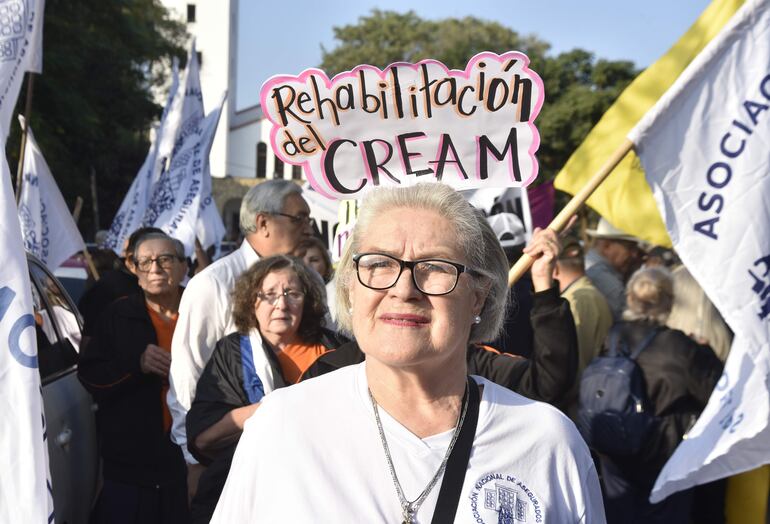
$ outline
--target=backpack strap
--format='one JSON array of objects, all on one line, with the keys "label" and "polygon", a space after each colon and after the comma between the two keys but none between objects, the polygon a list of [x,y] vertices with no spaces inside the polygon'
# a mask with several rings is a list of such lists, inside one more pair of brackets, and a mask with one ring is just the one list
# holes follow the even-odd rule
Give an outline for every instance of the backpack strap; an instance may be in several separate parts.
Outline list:
[{"label": "backpack strap", "polygon": [[611,357],[615,357],[628,354],[628,350],[627,345],[622,336],[622,324],[617,323],[612,326],[608,335],[608,347],[607,356]]},{"label": "backpack strap", "polygon": [[634,351],[630,355],[631,360],[636,360],[641,352],[650,344],[657,335],[663,328],[660,326],[656,326],[647,333],[642,341],[635,347]]}]

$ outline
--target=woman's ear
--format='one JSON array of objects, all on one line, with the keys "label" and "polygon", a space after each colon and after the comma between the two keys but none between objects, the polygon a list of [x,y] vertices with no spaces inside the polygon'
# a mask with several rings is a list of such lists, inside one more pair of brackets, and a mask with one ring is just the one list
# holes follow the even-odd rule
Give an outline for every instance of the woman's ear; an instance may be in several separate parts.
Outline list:
[{"label": "woman's ear", "polygon": [[487,279],[485,279],[483,284],[475,287],[472,293],[472,305],[471,310],[474,316],[480,315],[490,291],[491,287],[491,282]]}]

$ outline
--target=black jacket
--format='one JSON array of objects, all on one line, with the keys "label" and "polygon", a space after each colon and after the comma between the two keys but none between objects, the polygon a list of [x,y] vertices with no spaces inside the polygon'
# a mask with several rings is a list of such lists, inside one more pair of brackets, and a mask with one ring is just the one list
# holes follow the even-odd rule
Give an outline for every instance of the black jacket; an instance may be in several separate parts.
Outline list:
[{"label": "black jacket", "polygon": [[[664,327],[637,358],[637,363],[645,379],[647,395],[659,420],[639,455],[629,459],[615,459],[616,464],[623,470],[624,476],[638,485],[649,489],[663,466],[706,405],[713,389],[722,374],[723,364],[709,347],[700,345],[680,331]],[[636,347],[655,325],[645,320],[619,323],[621,341],[625,341],[629,348]],[[602,352],[606,353],[608,349],[606,341]]]},{"label": "black jacket", "polygon": [[[251,404],[243,385],[243,368],[239,333],[232,333],[219,340],[197,383],[195,398],[186,418],[186,425],[188,448],[195,458],[207,466],[200,478],[197,491],[191,505],[192,523],[209,523],[225,483],[237,444],[237,438],[213,452],[204,453],[195,447],[195,440],[204,431],[234,409]],[[290,385],[283,377],[279,360],[263,338],[263,347],[270,363],[276,389]],[[323,330],[320,343],[329,348],[334,348],[345,341],[334,332]]]},{"label": "black jacket", "polygon": [[[560,406],[575,380],[578,358],[577,337],[569,303],[559,295],[556,287],[534,294],[530,317],[533,330],[533,345],[530,359],[503,354],[480,345],[469,345],[467,352],[468,372],[485,378],[531,399],[548,402]],[[311,378],[364,360],[364,355],[354,341],[322,356],[305,373],[304,378]]]},{"label": "black jacket", "polygon": [[143,294],[136,294],[117,300],[107,307],[93,331],[93,337],[82,346],[77,375],[84,386],[94,397],[98,405],[96,416],[104,467],[104,478],[137,485],[152,486],[186,481],[186,465],[180,448],[172,442],[163,427],[163,407],[162,388],[165,380],[156,375],[144,374],[140,368],[140,356],[149,344],[157,344],[157,337],[146,307]]}]

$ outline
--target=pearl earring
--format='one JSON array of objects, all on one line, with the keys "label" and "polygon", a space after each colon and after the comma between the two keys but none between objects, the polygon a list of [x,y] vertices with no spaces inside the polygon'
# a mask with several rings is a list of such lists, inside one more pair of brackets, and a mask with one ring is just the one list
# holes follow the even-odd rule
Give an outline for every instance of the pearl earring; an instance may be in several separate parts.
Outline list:
[{"label": "pearl earring", "polygon": [[474,323],[476,324],[480,324],[481,320],[481,317],[478,315],[476,315],[474,319]]}]

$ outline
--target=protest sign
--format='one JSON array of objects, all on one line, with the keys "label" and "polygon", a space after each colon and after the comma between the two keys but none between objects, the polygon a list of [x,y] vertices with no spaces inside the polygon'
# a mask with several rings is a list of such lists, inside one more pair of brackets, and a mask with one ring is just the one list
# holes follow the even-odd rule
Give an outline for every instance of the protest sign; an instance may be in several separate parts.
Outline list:
[{"label": "protest sign", "polygon": [[0,244],[3,254],[3,269],[0,273],[0,337],[3,349],[0,354],[0,457],[3,473],[0,477],[0,522],[29,522],[42,523],[54,521],[46,436],[36,342],[35,320],[28,269],[11,183],[11,175],[3,150],[0,154]]},{"label": "protest sign", "polygon": [[306,177],[316,191],[329,198],[353,199],[378,186],[406,186],[422,182],[444,182],[458,189],[525,186],[536,178],[538,167],[535,153],[539,145],[539,135],[534,122],[542,106],[544,95],[542,79],[528,67],[529,59],[520,52],[508,52],[501,55],[485,52],[472,57],[464,71],[451,70],[436,60],[424,60],[415,64],[395,63],[382,70],[368,65],[362,65],[329,79],[325,72],[311,68],[297,76],[280,75],[270,79],[262,86],[261,101],[263,111],[272,124],[271,144],[278,157],[285,162],[303,167]]},{"label": "protest sign", "polygon": [[[18,210],[25,251],[35,255],[52,271],[56,270],[61,264],[71,256],[86,249],[83,239],[34,137],[32,129],[28,126],[25,147],[22,184]],[[19,116],[22,127],[25,125],[23,117]]]},{"label": "protest sign", "polygon": [[661,472],[650,496],[654,503],[677,491],[770,463],[770,222],[770,207],[766,204],[770,189],[770,164],[767,153],[770,131],[770,5],[764,0],[750,0],[739,10],[721,32],[694,61],[647,116],[628,134],[639,156],[676,252],[736,334],[723,374],[701,416]]}]

